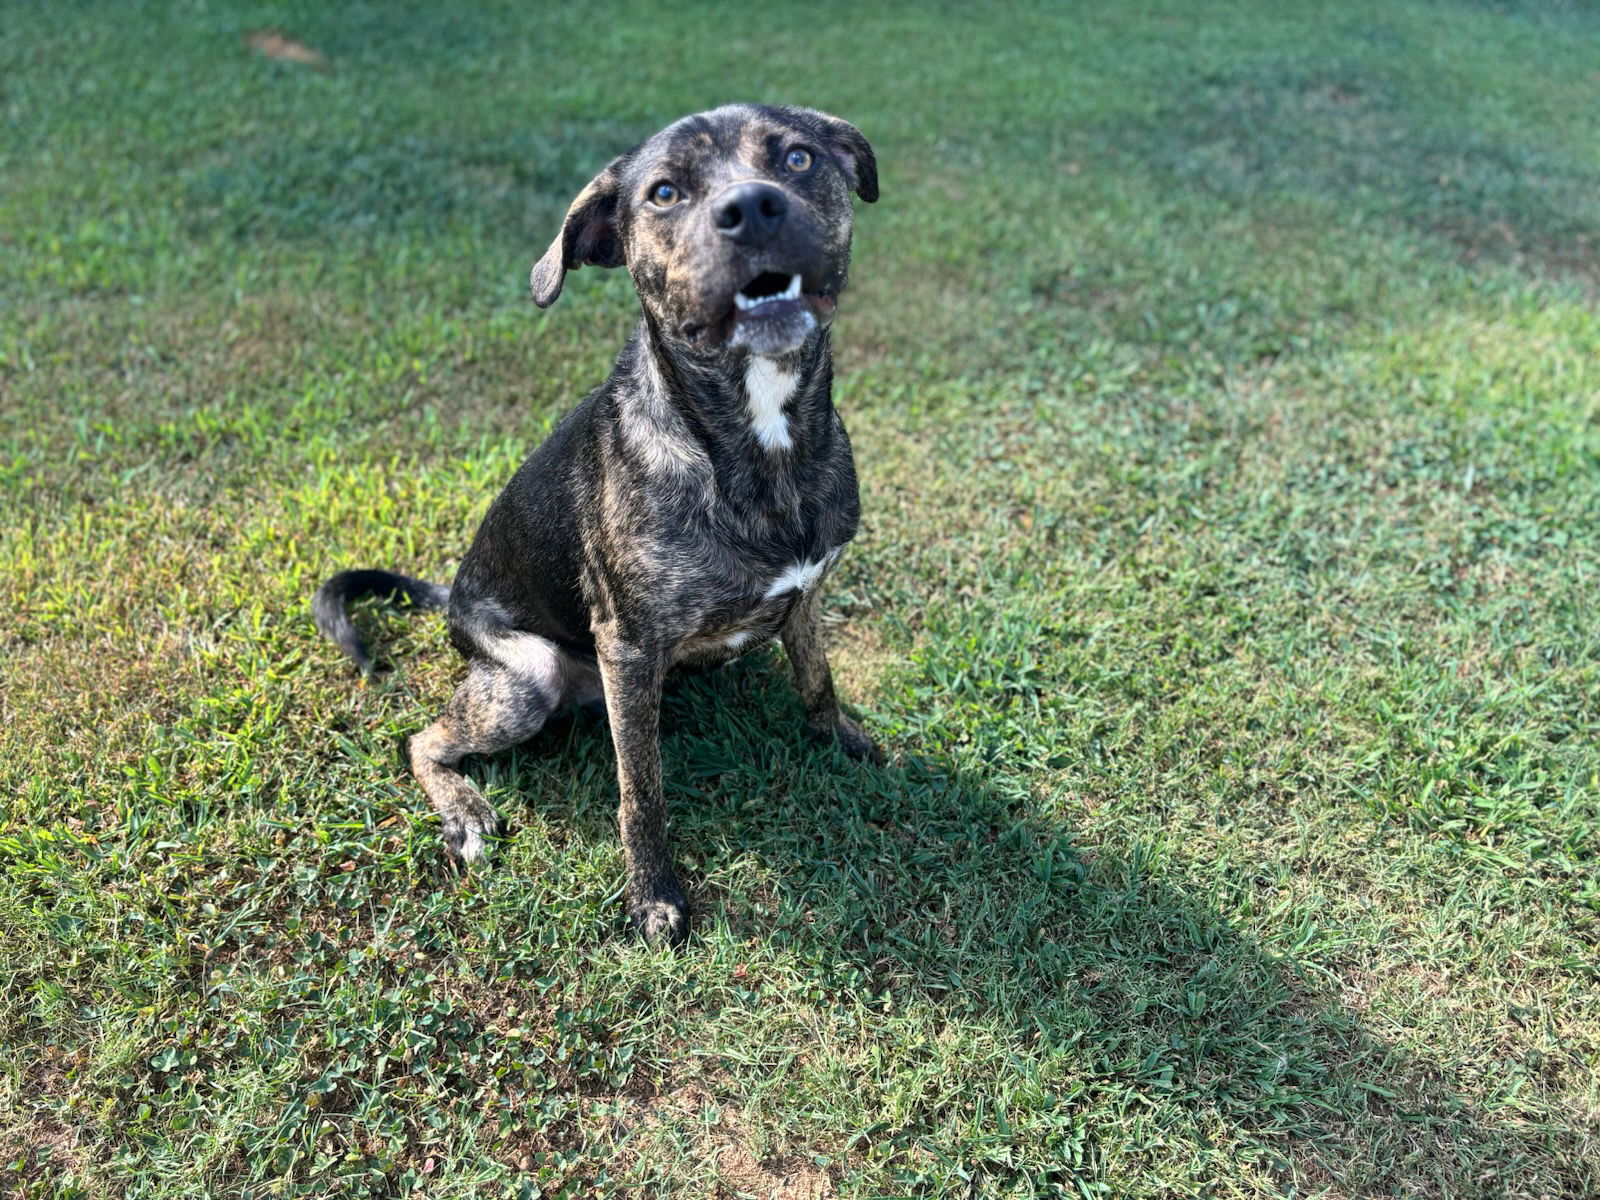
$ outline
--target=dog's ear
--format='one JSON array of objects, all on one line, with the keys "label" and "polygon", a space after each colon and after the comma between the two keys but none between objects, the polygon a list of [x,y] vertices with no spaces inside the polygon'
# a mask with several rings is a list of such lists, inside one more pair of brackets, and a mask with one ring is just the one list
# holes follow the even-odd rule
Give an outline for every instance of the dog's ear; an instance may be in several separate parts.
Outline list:
[{"label": "dog's ear", "polygon": [[623,158],[619,157],[606,166],[574,199],[565,217],[561,231],[530,272],[530,285],[534,302],[541,308],[549,307],[560,296],[566,272],[584,265],[616,267],[624,264],[623,248],[617,225],[618,196]]},{"label": "dog's ear", "polygon": [[879,198],[877,167],[874,154],[868,141],[855,126],[837,117],[818,112],[815,116],[820,119],[826,131],[829,150],[844,172],[851,187],[862,200],[871,203]]}]

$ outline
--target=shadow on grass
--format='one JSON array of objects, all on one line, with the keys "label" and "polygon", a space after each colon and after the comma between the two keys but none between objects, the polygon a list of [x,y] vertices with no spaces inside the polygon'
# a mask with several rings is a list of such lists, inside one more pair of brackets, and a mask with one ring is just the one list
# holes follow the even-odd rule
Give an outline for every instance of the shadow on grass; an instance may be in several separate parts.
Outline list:
[{"label": "shadow on grass", "polygon": [[[756,939],[826,968],[869,1010],[935,1012],[938,1021],[990,1032],[1010,1053],[999,1077],[912,1100],[870,1137],[881,1154],[903,1149],[902,1164],[928,1163],[928,1145],[954,1157],[973,1182],[973,1194],[1078,1194],[1077,1179],[1095,1177],[1110,1158],[1165,1180],[1175,1158],[1200,1146],[1192,1183],[1205,1187],[1204,1154],[1222,1154],[1294,1195],[1592,1196],[1600,1184],[1581,1126],[1494,1115],[1472,1093],[1495,1093],[1495,1080],[1470,1082],[1451,1064],[1384,1041],[1325,983],[1241,933],[1181,881],[1159,877],[1140,859],[1081,848],[1039,812],[1025,782],[974,775],[919,761],[867,770],[806,744],[781,660],[758,657],[684,684],[665,704],[664,751],[678,859],[688,863],[700,938],[722,923],[735,940]],[[583,717],[580,727],[554,730],[569,752],[537,741],[526,753],[563,759],[606,754],[604,728]],[[776,874],[773,893],[758,898],[712,882],[721,867],[752,854]],[[569,815],[585,837],[614,837],[609,813],[586,805]],[[577,739],[593,735],[601,745],[577,749]]]}]

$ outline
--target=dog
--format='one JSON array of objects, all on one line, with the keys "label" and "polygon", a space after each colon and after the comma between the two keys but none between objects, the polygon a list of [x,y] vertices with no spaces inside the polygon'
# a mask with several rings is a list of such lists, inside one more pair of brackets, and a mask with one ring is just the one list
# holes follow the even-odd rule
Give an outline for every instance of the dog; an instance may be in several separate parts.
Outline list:
[{"label": "dog", "polygon": [[610,162],[572,201],[557,237],[529,274],[532,298],[541,309],[557,301],[567,273],[583,266],[628,268],[642,316],[604,383],[560,422],[493,501],[449,588],[387,571],[345,571],[326,581],[313,598],[314,622],[367,673],[373,664],[346,611],[362,596],[394,596],[420,608],[447,608],[450,640],[467,662],[466,677],[439,718],[406,742],[410,766],[441,819],[446,850],[464,864],[479,859],[500,827],[496,812],[459,767],[465,755],[493,753],[532,737],[561,706],[603,702],[615,749],[630,918],[645,940],[680,944],[688,932],[688,905],[669,858],[658,733],[662,686],[674,670],[714,667],[781,637],[803,703],[807,730],[857,760],[883,761],[869,734],[839,709],[819,629],[819,588],[858,528],[859,496],[850,442],[831,398],[831,324],[847,280],[853,221],[851,193],[870,203],[879,197],[873,149],[857,127],[826,113],[800,107],[731,105],[683,118]]}]

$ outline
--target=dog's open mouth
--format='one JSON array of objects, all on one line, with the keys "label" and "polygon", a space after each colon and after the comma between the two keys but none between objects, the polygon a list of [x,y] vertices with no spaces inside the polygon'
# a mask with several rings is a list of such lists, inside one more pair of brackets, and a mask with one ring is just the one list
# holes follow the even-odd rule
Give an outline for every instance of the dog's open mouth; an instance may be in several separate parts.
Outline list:
[{"label": "dog's open mouth", "polygon": [[833,316],[834,300],[825,293],[805,291],[802,276],[797,273],[765,271],[750,279],[734,295],[726,331],[726,345],[745,347],[757,354],[776,355],[798,348],[811,333]]},{"label": "dog's open mouth", "polygon": [[739,316],[776,314],[789,304],[799,302],[801,295],[801,278],[799,274],[788,275],[769,271],[758,275],[743,286],[734,296],[734,303]]}]

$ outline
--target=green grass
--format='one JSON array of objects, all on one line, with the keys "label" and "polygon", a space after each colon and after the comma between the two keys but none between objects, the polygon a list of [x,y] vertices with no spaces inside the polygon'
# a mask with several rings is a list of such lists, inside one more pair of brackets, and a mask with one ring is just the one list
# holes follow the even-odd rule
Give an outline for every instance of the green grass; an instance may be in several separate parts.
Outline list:
[{"label": "green grass", "polygon": [[[1580,3],[1239,3],[1029,7],[774,5],[730,15],[685,5],[7,5],[0,44],[0,1193],[34,1197],[334,1196],[1589,1197],[1600,1191],[1600,14]],[[778,651],[685,686],[664,714],[674,844],[698,917],[683,954],[654,953],[626,936],[605,730],[580,716],[474,771],[516,830],[489,871],[453,876],[395,746],[439,710],[458,673],[438,619],[364,616],[397,669],[365,688],[310,627],[309,594],[334,569],[370,563],[447,579],[490,497],[559,415],[602,376],[635,311],[625,276],[585,270],[545,314],[525,300],[525,276],[574,192],[607,157],[681,113],[739,98],[815,104],[857,121],[879,151],[884,200],[859,212],[855,282],[838,324],[839,400],[858,448],[866,520],[827,601],[837,675],[892,757],[866,771],[807,746]],[[242,38],[275,27],[328,55],[327,72],[263,59]]]}]

